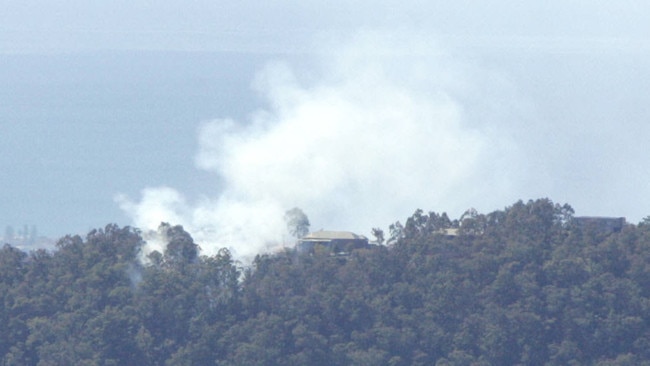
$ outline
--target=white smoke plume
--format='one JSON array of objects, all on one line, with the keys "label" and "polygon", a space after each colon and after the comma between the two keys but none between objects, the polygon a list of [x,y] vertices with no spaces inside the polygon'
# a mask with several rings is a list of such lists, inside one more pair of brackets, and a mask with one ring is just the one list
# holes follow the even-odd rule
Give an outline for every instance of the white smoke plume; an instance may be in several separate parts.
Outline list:
[{"label": "white smoke plume", "polygon": [[[308,72],[280,62],[271,63],[256,78],[254,85],[268,100],[268,107],[253,114],[249,121],[218,119],[203,123],[199,129],[199,150],[195,160],[197,168],[215,172],[224,187],[220,196],[193,203],[186,202],[182,194],[171,188],[147,188],[137,203],[121,195],[117,201],[141,229],[155,229],[162,221],[183,225],[193,236],[206,255],[228,246],[238,258],[249,258],[259,252],[292,244],[282,218],[286,210],[299,206],[309,216],[313,229],[348,230],[367,235],[372,227],[384,227],[411,214],[417,208],[447,212],[456,217],[469,207],[498,208],[516,198],[516,188],[521,182],[514,181],[506,172],[516,170],[520,160],[519,153],[509,137],[500,131],[500,118],[512,120],[518,103],[509,92],[508,85],[498,75],[461,61],[436,44],[421,37],[406,37],[378,32],[365,32],[340,45],[333,41],[316,55],[316,66]],[[508,116],[501,115],[501,109],[507,110]]]}]

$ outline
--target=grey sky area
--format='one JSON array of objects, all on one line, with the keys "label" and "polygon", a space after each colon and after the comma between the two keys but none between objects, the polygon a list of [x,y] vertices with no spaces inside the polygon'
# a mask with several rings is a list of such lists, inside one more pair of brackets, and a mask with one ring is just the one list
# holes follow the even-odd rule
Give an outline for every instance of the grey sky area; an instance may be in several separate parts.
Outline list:
[{"label": "grey sky area", "polygon": [[36,225],[40,233],[54,238],[68,233],[81,234],[111,222],[148,228],[163,220],[183,224],[199,239],[247,255],[287,240],[281,231],[283,211],[298,205],[308,214],[315,229],[348,230],[364,233],[410,215],[416,209],[448,211],[453,218],[472,206],[485,213],[523,199],[546,197],[560,203],[569,202],[580,215],[626,216],[633,223],[650,214],[650,165],[647,161],[650,119],[650,6],[638,0],[597,4],[585,1],[515,2],[348,2],[222,2],[218,1],[148,2],[136,0],[99,3],[80,1],[1,1],[0,22],[0,225]]}]

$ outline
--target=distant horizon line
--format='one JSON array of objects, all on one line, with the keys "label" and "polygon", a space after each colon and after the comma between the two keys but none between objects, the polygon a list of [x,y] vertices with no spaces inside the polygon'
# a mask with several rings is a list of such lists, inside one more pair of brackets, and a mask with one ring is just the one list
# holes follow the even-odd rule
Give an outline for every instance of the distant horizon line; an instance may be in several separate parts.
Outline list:
[{"label": "distant horizon line", "polygon": [[[348,32],[315,32],[314,37],[294,35],[308,33],[299,31],[291,32],[285,31],[282,43],[267,36],[253,39],[258,33],[236,29],[219,31],[188,30],[182,31],[154,30],[88,30],[84,29],[59,31],[39,30],[5,29],[0,34],[0,55],[34,55],[77,54],[101,52],[153,52],[258,54],[279,55],[316,55],[328,51],[319,48],[314,40],[337,39]],[[474,49],[523,51],[527,53],[543,53],[590,54],[608,52],[622,52],[638,54],[650,53],[650,39],[615,36],[575,36],[491,35],[477,35],[441,33],[432,37],[432,41],[452,50]],[[168,36],[164,41],[157,40],[151,41],[148,36],[161,34]],[[378,34],[392,34],[395,32],[383,32],[379,29]],[[407,53],[413,50],[404,49],[397,52]],[[48,41],[43,35],[55,38]],[[19,42],[11,38],[22,38]],[[415,36],[421,32],[414,31]],[[12,33],[18,37],[11,37]]]}]

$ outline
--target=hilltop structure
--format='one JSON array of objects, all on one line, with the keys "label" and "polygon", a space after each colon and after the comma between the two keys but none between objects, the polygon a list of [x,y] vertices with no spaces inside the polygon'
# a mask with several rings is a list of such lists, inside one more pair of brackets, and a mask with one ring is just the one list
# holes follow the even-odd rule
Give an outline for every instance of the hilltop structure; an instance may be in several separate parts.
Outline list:
[{"label": "hilltop structure", "polygon": [[365,248],[369,247],[368,237],[345,231],[322,231],[313,232],[300,239],[297,245],[297,250],[300,252],[313,252],[316,247],[320,246],[328,250],[332,253],[337,255],[346,254],[353,250]]},{"label": "hilltop structure", "polygon": [[595,217],[586,216],[582,217],[574,217],[573,219],[577,227],[583,230],[587,229],[596,231],[603,234],[609,234],[621,231],[624,226],[626,222],[625,217]]}]

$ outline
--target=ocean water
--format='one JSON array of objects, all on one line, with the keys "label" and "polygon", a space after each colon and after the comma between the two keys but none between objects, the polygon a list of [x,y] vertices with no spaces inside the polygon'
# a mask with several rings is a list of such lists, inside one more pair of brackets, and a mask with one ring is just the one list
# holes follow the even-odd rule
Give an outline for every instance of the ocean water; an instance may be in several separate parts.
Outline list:
[{"label": "ocean water", "polygon": [[177,188],[190,196],[216,193],[219,188],[219,178],[195,169],[193,159],[197,148],[196,131],[201,121],[229,117],[243,122],[263,102],[249,85],[269,56],[228,53],[156,52],[135,52],[121,51],[48,55],[0,55],[0,205],[0,227],[35,225],[42,236],[57,237],[67,234],[84,234],[89,230],[109,223],[128,224],[128,220],[113,200],[116,193],[125,193],[136,200],[144,187],[165,185]]}]

